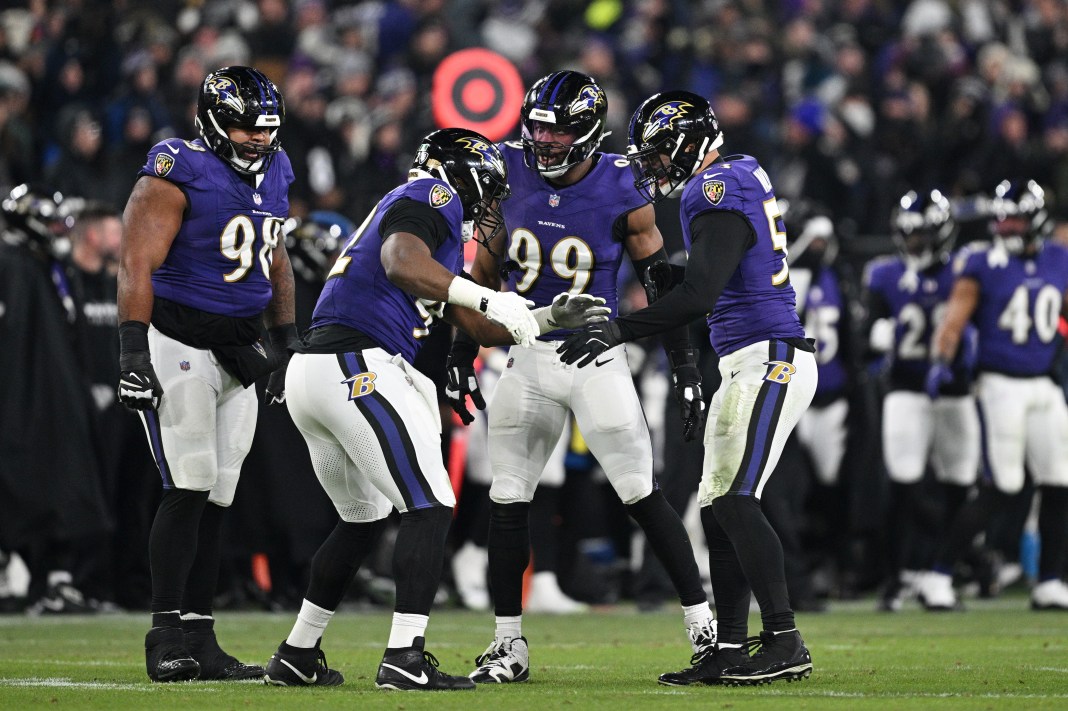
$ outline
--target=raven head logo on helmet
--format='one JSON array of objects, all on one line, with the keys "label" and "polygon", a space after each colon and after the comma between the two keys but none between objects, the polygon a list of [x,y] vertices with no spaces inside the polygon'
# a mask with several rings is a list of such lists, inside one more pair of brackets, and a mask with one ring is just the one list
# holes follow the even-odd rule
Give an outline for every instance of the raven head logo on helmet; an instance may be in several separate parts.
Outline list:
[{"label": "raven head logo on helmet", "polygon": [[701,96],[685,91],[671,91],[654,95],[641,104],[632,117],[628,133],[628,157],[635,180],[635,188],[647,201],[656,202],[666,197],[677,197],[686,181],[695,174],[708,154],[722,145],[723,136],[709,102]]},{"label": "raven head logo on helmet", "polygon": [[579,90],[578,96],[569,108],[570,115],[576,115],[588,111],[596,113],[600,107],[607,107],[607,101],[604,93],[598,85],[594,84],[588,84]]},{"label": "raven head logo on helmet", "polygon": [[465,242],[473,238],[487,246],[502,228],[504,223],[499,204],[511,194],[507,182],[507,169],[502,155],[497,147],[482,135],[474,131],[458,128],[446,128],[431,133],[423,139],[409,173],[409,180],[429,177],[441,180],[450,186],[459,198],[463,209],[463,238]]},{"label": "raven head logo on helmet", "polygon": [[228,76],[210,76],[205,82],[205,89],[209,95],[214,96],[216,103],[225,105],[238,114],[244,114],[246,105],[240,96],[236,82]]},{"label": "raven head logo on helmet", "polygon": [[657,107],[651,114],[642,131],[642,142],[648,142],[655,136],[662,131],[670,129],[674,121],[681,116],[686,115],[688,111],[693,109],[693,105],[687,102],[677,100],[667,102]]},{"label": "raven head logo on helmet", "polygon": [[[199,95],[195,122],[207,147],[244,176],[266,172],[275,153],[282,149],[277,134],[285,119],[285,109],[281,91],[261,72],[251,67],[229,66],[209,73],[203,82]],[[254,138],[246,142],[232,141],[227,130],[232,128],[239,128],[252,133],[266,132],[267,141],[263,143]]]},{"label": "raven head logo on helmet", "polygon": [[[605,93],[592,77],[576,71],[553,72],[535,82],[526,94],[521,112],[521,135],[525,164],[547,179],[558,178],[591,156],[597,149],[606,135],[605,124],[607,113],[607,98]],[[565,134],[569,137],[566,142],[557,139]]]}]

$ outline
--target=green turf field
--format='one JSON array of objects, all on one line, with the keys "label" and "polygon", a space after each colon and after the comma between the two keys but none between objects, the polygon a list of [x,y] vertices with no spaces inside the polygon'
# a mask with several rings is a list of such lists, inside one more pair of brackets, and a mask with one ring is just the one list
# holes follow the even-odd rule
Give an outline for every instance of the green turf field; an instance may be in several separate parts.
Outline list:
[{"label": "green turf field", "polygon": [[[531,681],[524,684],[445,693],[386,692],[374,690],[373,680],[390,624],[388,612],[340,612],[331,625],[323,645],[331,665],[346,674],[344,686],[326,689],[285,689],[246,683],[189,682],[165,685],[150,684],[145,674],[142,646],[147,614],[31,619],[16,615],[0,616],[0,709],[52,708],[107,709],[482,709],[624,709],[654,707],[721,709],[1061,709],[1068,708],[1068,614],[1029,612],[1023,596],[1006,599],[970,602],[967,613],[931,614],[912,608],[895,615],[874,612],[870,602],[833,605],[830,614],[800,616],[799,621],[814,660],[814,676],[803,682],[742,689],[717,687],[669,688],[656,685],[657,674],[686,666],[690,652],[676,612],[642,614],[627,606],[568,617],[528,615],[523,629],[531,644]],[[492,615],[437,609],[431,619],[428,649],[437,656],[444,671],[464,674],[492,638]],[[217,626],[224,645],[243,659],[263,663],[289,631],[291,614],[221,613]]]}]

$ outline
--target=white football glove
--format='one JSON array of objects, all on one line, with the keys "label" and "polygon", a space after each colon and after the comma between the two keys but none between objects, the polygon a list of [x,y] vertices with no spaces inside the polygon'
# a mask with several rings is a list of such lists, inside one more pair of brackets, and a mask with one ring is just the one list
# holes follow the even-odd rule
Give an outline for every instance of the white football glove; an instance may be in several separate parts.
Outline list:
[{"label": "white football glove", "polygon": [[566,292],[555,296],[551,306],[534,309],[534,314],[539,326],[539,333],[544,334],[558,329],[571,330],[581,328],[590,323],[606,321],[611,314],[611,309],[605,306],[605,299],[587,294],[572,295]]},{"label": "white football glove", "polygon": [[510,332],[516,344],[527,347],[533,345],[535,337],[540,333],[538,324],[530,308],[534,305],[532,301],[527,300],[513,292],[494,292],[484,301],[485,307],[483,311],[487,318]]}]

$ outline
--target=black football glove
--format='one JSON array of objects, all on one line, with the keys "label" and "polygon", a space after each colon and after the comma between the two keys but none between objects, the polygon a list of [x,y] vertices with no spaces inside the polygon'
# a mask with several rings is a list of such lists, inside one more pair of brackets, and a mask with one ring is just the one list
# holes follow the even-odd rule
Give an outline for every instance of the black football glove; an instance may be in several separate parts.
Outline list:
[{"label": "black football glove", "polygon": [[288,363],[299,340],[295,324],[288,324],[267,330],[271,353],[275,366],[268,379],[265,395],[265,404],[269,406],[276,405],[283,405],[285,401],[285,382]]},{"label": "black football glove", "polygon": [[160,405],[164,391],[156,376],[152,365],[147,336],[148,326],[142,322],[128,321],[120,325],[119,330],[120,346],[118,398],[127,408],[138,411],[149,410],[157,410]]},{"label": "black football glove", "polygon": [[648,303],[652,304],[669,291],[672,285],[673,274],[671,264],[661,258],[646,268],[642,283],[646,293]]},{"label": "black football glove", "polygon": [[474,366],[474,361],[478,352],[478,345],[465,334],[458,332],[446,362],[447,383],[445,393],[451,407],[459,416],[464,425],[470,425],[475,419],[473,414],[468,410],[467,397],[469,396],[476,409],[485,410],[486,404],[480,389]]},{"label": "black football glove", "polygon": [[695,349],[675,350],[669,354],[675,395],[680,407],[681,416],[683,421],[683,438],[688,442],[693,440],[700,434],[705,418],[705,403],[703,399],[701,373],[697,365],[698,353]]},{"label": "black football glove", "polygon": [[583,367],[592,362],[602,354],[623,342],[620,327],[613,321],[607,321],[590,324],[567,337],[557,349],[557,353],[561,355],[561,361],[566,364],[572,364],[578,362],[578,367]]}]

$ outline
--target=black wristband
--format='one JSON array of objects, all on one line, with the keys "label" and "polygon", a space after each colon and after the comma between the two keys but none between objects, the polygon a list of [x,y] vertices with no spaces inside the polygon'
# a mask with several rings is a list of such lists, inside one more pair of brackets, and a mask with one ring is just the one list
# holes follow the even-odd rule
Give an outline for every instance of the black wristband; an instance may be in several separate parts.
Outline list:
[{"label": "black wristband", "polygon": [[268,329],[268,339],[273,348],[292,350],[299,343],[299,338],[295,322]]},{"label": "black wristband", "polygon": [[669,362],[670,366],[673,371],[678,368],[684,366],[698,367],[699,350],[691,348],[685,349],[679,349],[671,350],[668,354]]},{"label": "black wristband", "polygon": [[480,346],[474,339],[465,332],[461,330],[457,330],[448,358],[450,364],[455,365],[468,365],[473,364],[478,354]]},{"label": "black wristband", "polygon": [[148,325],[142,322],[131,320],[119,324],[120,355],[126,355],[141,352],[149,352],[149,345],[147,336],[148,330]]}]

